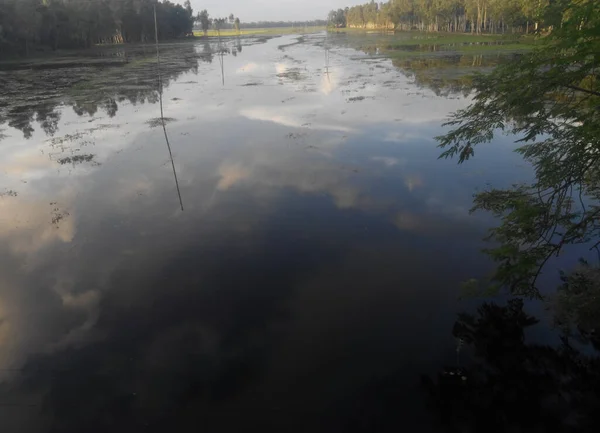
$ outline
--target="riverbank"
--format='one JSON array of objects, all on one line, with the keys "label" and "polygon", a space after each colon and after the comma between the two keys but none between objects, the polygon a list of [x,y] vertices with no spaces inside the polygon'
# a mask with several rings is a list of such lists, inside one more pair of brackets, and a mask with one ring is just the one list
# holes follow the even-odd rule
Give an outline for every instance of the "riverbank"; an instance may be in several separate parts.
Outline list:
[{"label": "riverbank", "polygon": [[376,53],[392,58],[411,56],[444,54],[452,52],[476,54],[497,53],[508,54],[512,52],[520,52],[532,49],[539,43],[539,38],[529,35],[471,34],[416,32],[418,31],[402,32],[370,31],[354,29],[337,29],[330,33],[335,34],[351,34],[353,38],[348,38],[348,43],[351,48],[362,50],[370,54]]},{"label": "riverbank", "polygon": [[[322,26],[310,26],[306,27],[289,27],[267,28],[263,28],[241,29],[239,32],[234,29],[223,29],[219,32],[221,37],[241,36],[266,35],[284,35],[293,34],[314,33],[326,30],[326,27]],[[206,36],[211,37],[218,37],[219,33],[213,29],[209,29]],[[194,37],[205,37],[204,32],[201,30],[194,30]]]}]

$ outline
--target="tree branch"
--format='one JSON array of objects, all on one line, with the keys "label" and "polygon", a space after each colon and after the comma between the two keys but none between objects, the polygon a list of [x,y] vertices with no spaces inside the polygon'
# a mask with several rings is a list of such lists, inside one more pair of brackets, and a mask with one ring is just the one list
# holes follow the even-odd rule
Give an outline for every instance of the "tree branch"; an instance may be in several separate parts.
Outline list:
[{"label": "tree branch", "polygon": [[567,85],[563,84],[563,88],[564,87],[574,90],[589,94],[593,95],[598,96],[600,97],[600,92],[595,91],[586,89],[576,86],[571,85]]}]

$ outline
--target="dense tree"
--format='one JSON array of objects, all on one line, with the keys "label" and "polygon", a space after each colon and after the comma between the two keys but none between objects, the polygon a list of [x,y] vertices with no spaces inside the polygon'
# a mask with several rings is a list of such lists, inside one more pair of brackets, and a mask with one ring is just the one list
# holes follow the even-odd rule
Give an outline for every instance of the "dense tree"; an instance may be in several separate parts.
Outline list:
[{"label": "dense tree", "polygon": [[340,28],[345,27],[347,23],[346,18],[346,13],[343,9],[339,9],[336,11],[334,10],[329,13],[328,18],[328,24],[334,27]]},{"label": "dense tree", "polygon": [[45,47],[53,49],[64,48],[84,48],[99,43],[142,42],[154,39],[154,23],[153,8],[156,4],[159,39],[182,37],[191,32],[194,18],[190,2],[186,1],[184,6],[167,1],[157,2],[153,0],[92,0],[88,1],[70,0],[1,0],[0,5],[0,56],[23,54],[27,55],[34,48]]},{"label": "dense tree", "polygon": [[564,3],[568,0],[391,0],[387,3],[378,3],[372,0],[368,3],[336,11],[331,11],[328,18],[332,26],[339,27],[347,26],[354,28],[379,28],[408,30],[417,29],[423,31],[454,31],[478,33],[482,32],[501,33],[509,31],[521,31],[540,30],[544,24],[549,24],[548,7],[552,4]]}]

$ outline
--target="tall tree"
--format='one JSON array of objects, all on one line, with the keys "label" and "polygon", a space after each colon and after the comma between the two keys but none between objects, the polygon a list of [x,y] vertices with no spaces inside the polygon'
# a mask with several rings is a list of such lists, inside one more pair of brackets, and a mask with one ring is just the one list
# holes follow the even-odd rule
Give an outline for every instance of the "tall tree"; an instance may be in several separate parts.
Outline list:
[{"label": "tall tree", "polygon": [[220,30],[224,28],[226,23],[227,23],[227,18],[215,18],[213,21],[213,25],[219,36],[220,36]]},{"label": "tall tree", "polygon": [[206,36],[209,29],[211,25],[211,20],[208,11],[205,9],[200,12],[199,13],[196,19],[200,24],[205,36]]}]

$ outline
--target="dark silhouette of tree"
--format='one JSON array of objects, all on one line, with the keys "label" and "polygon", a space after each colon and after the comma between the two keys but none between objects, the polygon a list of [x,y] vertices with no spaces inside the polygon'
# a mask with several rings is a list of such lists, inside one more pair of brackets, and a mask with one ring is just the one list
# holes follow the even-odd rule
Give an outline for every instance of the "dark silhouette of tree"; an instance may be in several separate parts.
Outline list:
[{"label": "dark silhouette of tree", "polygon": [[34,47],[45,47],[50,49],[67,48],[86,48],[98,43],[144,42],[154,39],[154,21],[153,8],[156,4],[159,39],[183,37],[191,32],[194,20],[192,7],[188,0],[184,6],[165,0],[159,3],[152,0],[101,0],[79,1],[23,0],[3,0],[0,4],[0,56],[28,55]]},{"label": "dark silhouette of tree", "polygon": [[450,367],[441,372],[435,382],[428,377],[422,379],[430,395],[431,406],[439,416],[441,425],[451,432],[516,432],[521,431],[550,432],[594,432],[600,421],[600,358],[583,355],[572,347],[565,336],[559,348],[525,343],[525,330],[539,321],[523,311],[523,300],[513,299],[503,306],[485,302],[477,311],[477,315],[460,314],[453,331],[454,336],[465,345],[465,352],[471,350],[473,358],[465,367]]},{"label": "dark silhouette of tree", "polygon": [[561,278],[563,283],[559,288],[555,297],[553,297],[550,305],[557,325],[562,329],[564,333],[586,343],[591,343],[595,349],[600,351],[600,269],[596,266],[591,266],[587,261],[582,261],[580,265],[570,273],[562,273]]}]

